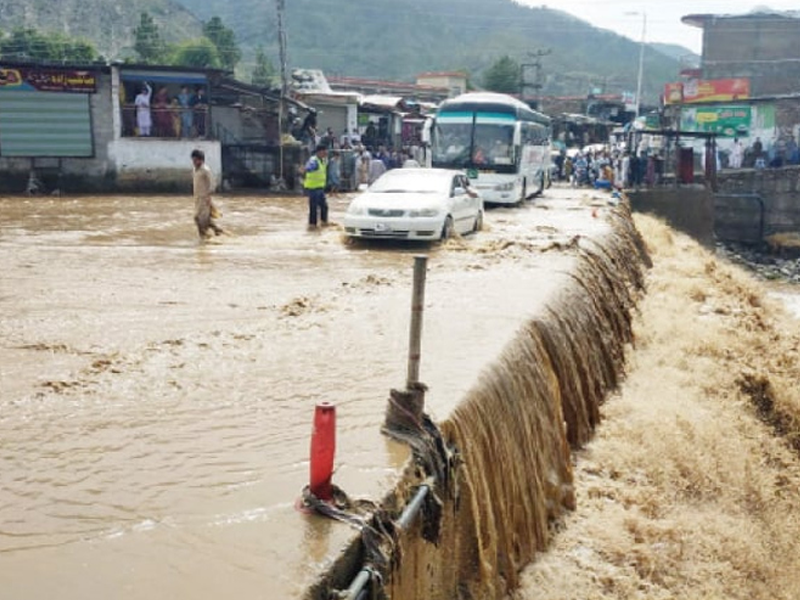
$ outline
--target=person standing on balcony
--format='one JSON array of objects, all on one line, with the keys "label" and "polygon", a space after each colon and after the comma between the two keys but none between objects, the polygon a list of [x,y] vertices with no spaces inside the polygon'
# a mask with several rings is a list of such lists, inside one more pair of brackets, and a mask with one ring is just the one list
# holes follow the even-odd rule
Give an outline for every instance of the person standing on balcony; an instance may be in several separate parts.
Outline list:
[{"label": "person standing on balcony", "polygon": [[180,113],[181,119],[180,136],[183,138],[187,138],[192,137],[194,124],[194,113],[191,105],[192,99],[192,94],[187,86],[183,86],[179,95],[178,96],[178,101],[181,110]]},{"label": "person standing on balcony", "polygon": [[205,89],[204,87],[199,87],[195,95],[192,100],[192,105],[194,109],[194,118],[198,137],[202,139],[206,138],[207,134],[208,116],[209,104]]},{"label": "person standing on balcony", "polygon": [[153,112],[154,132],[156,137],[166,138],[175,136],[172,132],[172,121],[169,106],[169,96],[167,88],[162,86],[156,94],[153,100]]},{"label": "person standing on balcony", "polygon": [[135,103],[137,119],[137,127],[139,132],[139,136],[143,137],[147,137],[151,136],[152,130],[152,118],[150,106],[152,95],[152,89],[150,85],[145,82],[144,86],[135,99]]}]

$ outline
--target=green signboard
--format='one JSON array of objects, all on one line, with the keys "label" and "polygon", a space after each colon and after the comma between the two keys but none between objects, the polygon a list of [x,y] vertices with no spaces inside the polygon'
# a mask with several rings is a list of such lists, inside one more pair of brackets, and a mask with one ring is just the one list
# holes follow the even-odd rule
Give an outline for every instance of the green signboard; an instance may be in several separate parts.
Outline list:
[{"label": "green signboard", "polygon": [[681,121],[681,130],[688,132],[713,133],[721,137],[747,137],[752,127],[752,108],[748,106],[718,106],[714,107],[700,107],[684,108]]}]

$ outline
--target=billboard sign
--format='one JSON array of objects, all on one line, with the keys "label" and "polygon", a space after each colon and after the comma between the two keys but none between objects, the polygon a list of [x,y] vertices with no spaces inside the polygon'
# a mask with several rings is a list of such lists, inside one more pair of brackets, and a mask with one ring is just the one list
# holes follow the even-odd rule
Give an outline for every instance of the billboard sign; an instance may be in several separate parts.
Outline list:
[{"label": "billboard sign", "polygon": [[709,80],[693,79],[686,82],[671,83],[666,85],[664,94],[665,104],[670,105],[683,103],[688,104],[737,101],[751,98],[751,87],[749,78],[737,78],[735,79],[725,79]]},{"label": "billboard sign", "polygon": [[681,125],[682,131],[704,133],[713,133],[721,137],[733,138],[738,137],[748,137],[751,129],[753,116],[751,106],[719,106],[717,107],[694,107],[685,109],[682,114]]},{"label": "billboard sign", "polygon": [[0,65],[0,90],[13,91],[26,91],[74,93],[95,93],[97,89],[97,80],[96,73],[91,71],[67,70],[34,67],[26,68],[5,68]]}]

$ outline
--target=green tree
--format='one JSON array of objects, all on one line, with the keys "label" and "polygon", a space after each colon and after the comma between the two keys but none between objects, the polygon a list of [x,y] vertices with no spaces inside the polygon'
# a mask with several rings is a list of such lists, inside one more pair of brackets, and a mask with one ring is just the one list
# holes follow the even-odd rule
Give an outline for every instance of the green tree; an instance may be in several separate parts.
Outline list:
[{"label": "green tree", "polygon": [[34,29],[16,28],[7,36],[0,41],[0,54],[6,58],[23,58],[41,60],[55,60],[57,51],[56,45],[52,43],[49,37],[43,35]]},{"label": "green tree", "polygon": [[235,34],[233,30],[225,26],[221,19],[215,16],[203,25],[203,35],[213,43],[217,50],[222,67],[228,70],[233,71],[242,58],[242,53],[237,43]]},{"label": "green tree", "polygon": [[507,55],[499,59],[485,71],[483,78],[483,85],[485,89],[496,92],[510,94],[514,94],[520,92],[521,74],[521,67],[514,59]]},{"label": "green tree", "polygon": [[160,34],[159,29],[152,16],[147,12],[142,12],[140,18],[140,25],[134,29],[134,48],[140,61],[146,64],[151,64],[164,63],[167,55],[167,46]]},{"label": "green tree", "polygon": [[98,52],[90,41],[78,38],[72,38],[62,35],[51,36],[52,43],[56,44],[61,55],[60,59],[65,61],[79,63],[90,63],[98,59]]},{"label": "green tree", "polygon": [[266,54],[263,47],[259,46],[256,51],[255,58],[255,65],[251,77],[251,83],[259,87],[270,88],[275,84],[276,74],[276,68]]},{"label": "green tree", "polygon": [[48,61],[58,61],[88,63],[96,60],[98,55],[94,46],[88,41],[70,37],[60,33],[48,35],[33,29],[17,28],[9,35],[0,37],[0,55],[6,58],[18,58]]},{"label": "green tree", "polygon": [[221,60],[217,48],[212,41],[204,37],[196,39],[187,40],[177,45],[174,50],[172,56],[172,64],[179,66],[199,68],[212,68],[217,69],[221,67]]}]

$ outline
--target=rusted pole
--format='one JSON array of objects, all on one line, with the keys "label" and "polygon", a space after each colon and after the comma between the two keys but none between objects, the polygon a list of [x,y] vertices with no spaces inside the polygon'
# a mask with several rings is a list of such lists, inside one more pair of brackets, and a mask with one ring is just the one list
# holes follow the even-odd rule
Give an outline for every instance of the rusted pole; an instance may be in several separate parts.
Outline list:
[{"label": "rusted pole", "polygon": [[414,263],[413,286],[412,299],[411,320],[408,357],[407,390],[414,390],[419,383],[421,352],[421,345],[423,321],[426,277],[427,273],[427,256],[414,256]]}]

